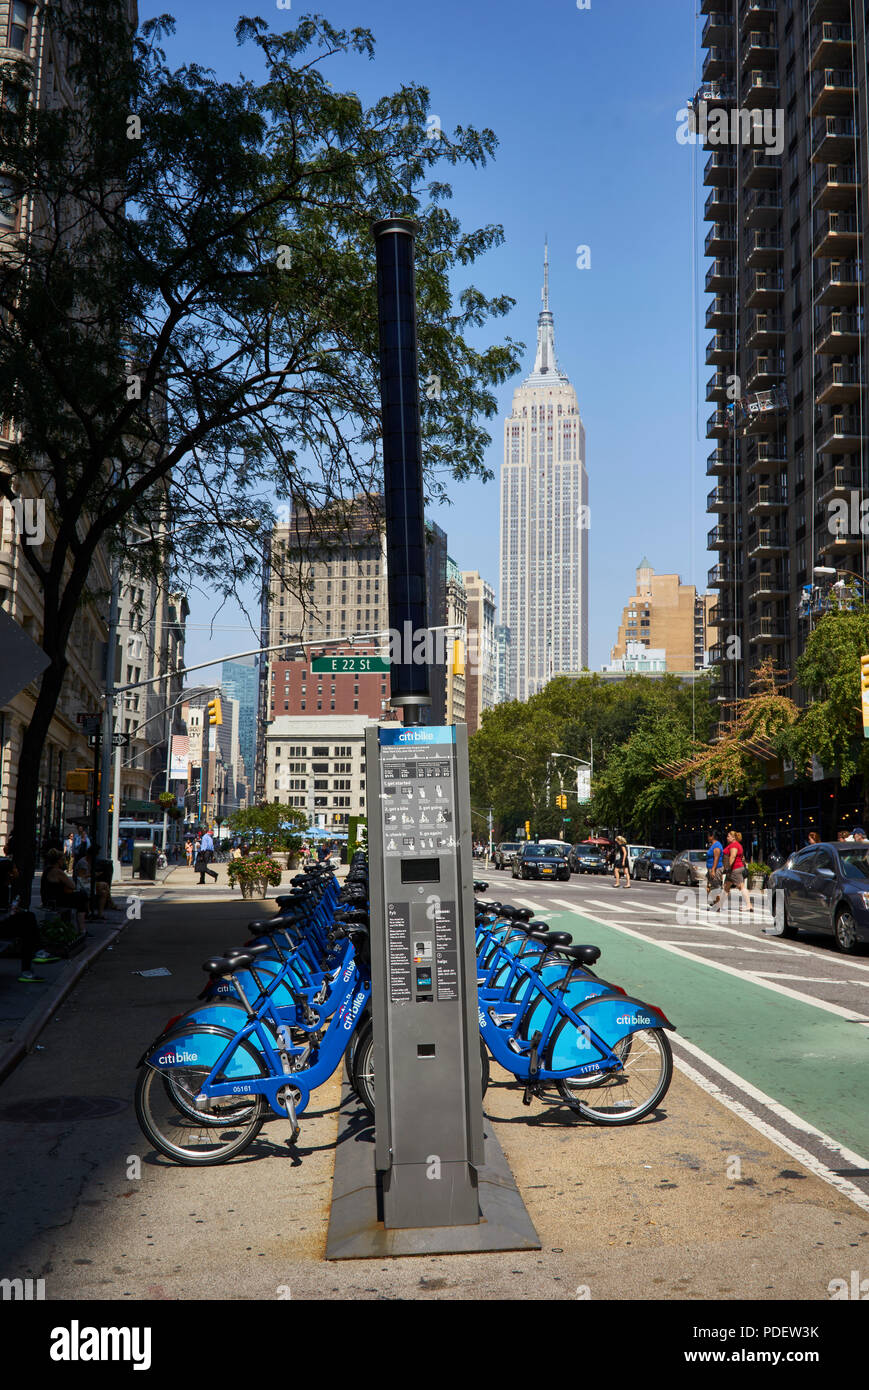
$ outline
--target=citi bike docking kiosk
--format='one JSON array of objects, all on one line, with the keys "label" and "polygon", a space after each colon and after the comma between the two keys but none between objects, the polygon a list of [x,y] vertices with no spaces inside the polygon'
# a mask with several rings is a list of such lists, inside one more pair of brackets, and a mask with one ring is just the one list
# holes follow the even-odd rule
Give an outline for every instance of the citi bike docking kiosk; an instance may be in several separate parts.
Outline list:
[{"label": "citi bike docking kiosk", "polygon": [[342,1109],[345,1127],[339,1131],[326,1257],[332,1259],[539,1249],[541,1245],[494,1132],[482,1112],[467,728],[395,725],[367,729],[366,744],[375,1116],[374,1133],[346,1087]]},{"label": "citi bike docking kiosk", "polygon": [[366,781],[373,812],[369,820],[374,1069],[377,1100],[376,1166],[382,1177],[383,1215],[386,1228],[475,1224],[479,1221],[478,1174],[484,1158],[474,939],[473,874],[466,727],[396,726],[367,730]]}]

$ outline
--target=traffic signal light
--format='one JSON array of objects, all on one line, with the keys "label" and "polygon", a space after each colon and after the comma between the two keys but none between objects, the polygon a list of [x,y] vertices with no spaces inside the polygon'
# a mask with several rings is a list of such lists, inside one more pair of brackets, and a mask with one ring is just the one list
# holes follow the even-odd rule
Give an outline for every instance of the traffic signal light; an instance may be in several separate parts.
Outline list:
[{"label": "traffic signal light", "polygon": [[526,838],[530,838],[530,821],[526,820],[525,824],[525,828]]},{"label": "traffic signal light", "polygon": [[453,643],[452,674],[460,676],[465,674],[464,644],[460,639],[456,639]]},{"label": "traffic signal light", "polygon": [[559,794],[556,799],[556,804],[559,809],[565,810],[567,807],[567,798],[566,794]]},{"label": "traffic signal light", "polygon": [[218,697],[208,702],[207,710],[208,712],[208,721],[209,725],[216,726],[222,725],[222,713],[221,702]]}]

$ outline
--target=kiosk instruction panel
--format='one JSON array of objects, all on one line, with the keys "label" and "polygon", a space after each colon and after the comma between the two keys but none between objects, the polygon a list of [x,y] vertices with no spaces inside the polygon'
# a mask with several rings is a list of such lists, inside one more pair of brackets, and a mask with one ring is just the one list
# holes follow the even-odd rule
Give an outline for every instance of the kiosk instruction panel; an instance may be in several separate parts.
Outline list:
[{"label": "kiosk instruction panel", "polygon": [[367,737],[373,998],[377,1087],[377,1165],[384,1173],[384,1214],[387,1225],[467,1224],[478,1220],[475,1165],[482,1163],[483,1151],[474,942],[473,889],[466,728],[390,727],[369,730]]}]

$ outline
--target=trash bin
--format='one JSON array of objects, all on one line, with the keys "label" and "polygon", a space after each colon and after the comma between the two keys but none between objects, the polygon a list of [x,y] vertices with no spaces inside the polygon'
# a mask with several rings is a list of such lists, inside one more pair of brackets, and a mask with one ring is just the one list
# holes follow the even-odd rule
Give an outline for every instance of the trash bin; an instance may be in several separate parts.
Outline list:
[{"label": "trash bin", "polygon": [[156,881],[157,860],[158,856],[156,850],[150,848],[141,850],[139,858],[139,874],[140,880]]},{"label": "trash bin", "polygon": [[149,840],[135,841],[132,846],[132,855],[131,860],[133,877],[139,872],[141,854],[151,849],[151,844]]}]

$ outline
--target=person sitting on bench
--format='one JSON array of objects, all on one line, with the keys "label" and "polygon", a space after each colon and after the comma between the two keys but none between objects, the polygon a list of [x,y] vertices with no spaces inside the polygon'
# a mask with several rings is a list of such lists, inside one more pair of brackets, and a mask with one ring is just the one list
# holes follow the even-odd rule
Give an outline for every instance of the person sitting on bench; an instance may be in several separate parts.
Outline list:
[{"label": "person sitting on bench", "polygon": [[42,905],[60,912],[74,909],[80,936],[85,936],[85,915],[88,905],[88,896],[86,892],[77,889],[75,882],[66,874],[61,866],[61,852],[56,849],[51,849],[46,856],[45,867],[41,880],[40,890]]}]

